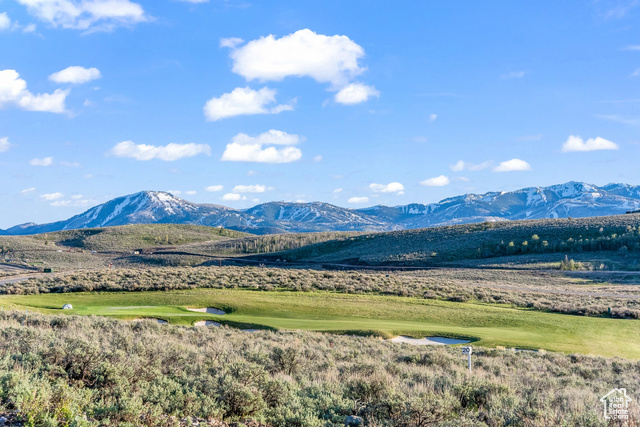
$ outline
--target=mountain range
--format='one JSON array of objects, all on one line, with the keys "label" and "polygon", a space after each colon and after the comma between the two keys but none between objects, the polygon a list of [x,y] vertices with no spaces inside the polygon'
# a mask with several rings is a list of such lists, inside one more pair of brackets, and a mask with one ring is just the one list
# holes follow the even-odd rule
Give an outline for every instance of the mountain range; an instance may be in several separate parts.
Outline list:
[{"label": "mountain range", "polygon": [[113,199],[66,220],[40,225],[32,223],[21,224],[0,232],[4,235],[23,235],[74,229],[145,223],[166,223],[191,224],[221,227],[260,234],[325,231],[388,231],[487,221],[600,216],[621,214],[640,209],[640,186],[613,183],[601,187],[581,182],[568,182],[547,187],[531,187],[509,192],[491,192],[483,194],[469,194],[448,198],[432,204],[413,204],[391,207],[381,205],[360,209],[348,209],[321,202],[302,203],[282,202],[271,202],[240,210],[212,204],[196,204],[174,196],[168,192],[145,191]]}]

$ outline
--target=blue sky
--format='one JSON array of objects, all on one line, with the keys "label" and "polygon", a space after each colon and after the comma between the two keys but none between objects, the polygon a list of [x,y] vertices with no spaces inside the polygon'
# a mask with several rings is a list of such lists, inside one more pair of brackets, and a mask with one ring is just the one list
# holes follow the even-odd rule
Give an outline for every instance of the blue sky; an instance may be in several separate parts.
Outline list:
[{"label": "blue sky", "polygon": [[0,229],[29,221],[40,223],[64,219],[111,198],[144,190],[165,190],[191,201],[245,208],[268,200],[321,201],[354,208],[383,204],[431,203],[452,195],[550,185],[576,179],[599,185],[614,182],[640,184],[640,90],[640,1],[466,1],[268,1],[0,0],[0,169],[2,173]]}]

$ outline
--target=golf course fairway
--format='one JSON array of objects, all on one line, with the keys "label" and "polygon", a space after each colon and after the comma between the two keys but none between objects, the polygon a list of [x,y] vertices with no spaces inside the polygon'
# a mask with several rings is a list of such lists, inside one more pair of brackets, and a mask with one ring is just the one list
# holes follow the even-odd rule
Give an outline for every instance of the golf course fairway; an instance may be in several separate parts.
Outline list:
[{"label": "golf course fairway", "polygon": [[[501,346],[529,349],[543,349],[561,352],[640,359],[640,321],[567,315],[492,305],[461,303],[392,296],[358,295],[318,292],[268,292],[240,290],[194,289],[180,291],[77,293],[1,296],[0,303],[4,309],[28,310],[49,314],[99,315],[123,319],[156,318],[165,320],[172,324],[189,326],[200,320],[211,320],[237,327],[320,331],[337,333],[374,334],[388,338],[399,335],[406,335],[415,337],[440,336],[471,339],[474,345],[490,347]],[[223,310],[227,314],[217,315],[190,311],[186,308],[197,308],[214,307]],[[63,304],[73,304],[73,310],[61,310]]]}]

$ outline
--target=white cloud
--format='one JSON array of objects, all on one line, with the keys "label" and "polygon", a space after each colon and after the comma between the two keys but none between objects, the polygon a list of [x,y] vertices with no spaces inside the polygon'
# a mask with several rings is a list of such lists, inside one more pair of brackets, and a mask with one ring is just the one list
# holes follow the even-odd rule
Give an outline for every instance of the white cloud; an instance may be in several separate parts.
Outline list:
[{"label": "white cloud", "polygon": [[27,25],[22,29],[23,33],[31,33],[35,31],[36,29],[36,25],[32,23]]},{"label": "white cloud", "polygon": [[74,194],[76,195],[71,195],[70,198],[74,200],[78,200],[83,198],[83,195],[81,194]]},{"label": "white cloud", "polygon": [[196,195],[197,193],[197,191],[193,190],[189,190],[185,192],[185,194],[190,195]]},{"label": "white cloud", "polygon": [[458,172],[466,170],[471,171],[477,171],[485,169],[491,166],[492,162],[491,161],[487,161],[480,164],[475,164],[463,161],[464,160],[460,160],[454,164],[449,166],[450,169],[455,172]]},{"label": "white cloud", "polygon": [[56,193],[50,193],[41,195],[40,197],[41,199],[51,201],[60,199],[64,197],[64,194],[63,194],[59,192],[54,192]]},{"label": "white cloud", "polygon": [[156,146],[144,144],[135,144],[131,141],[124,141],[117,144],[111,149],[109,153],[117,157],[133,158],[137,160],[144,161],[155,159],[167,161],[173,161],[187,157],[191,157],[202,154],[210,155],[210,147],[205,144],[197,144],[193,143],[181,144],[171,143],[164,146]]},{"label": "white cloud", "polygon": [[10,69],[0,71],[0,108],[10,105],[29,111],[36,111],[57,113],[61,113],[65,112],[65,100],[70,91],[57,89],[52,94],[41,94],[35,95],[28,91],[26,81],[20,78],[18,73],[14,70]]},{"label": "white cloud", "polygon": [[118,26],[129,26],[150,20],[141,5],[127,0],[18,0],[18,2],[26,6],[30,14],[53,26],[68,29],[76,29],[88,31],[109,31]]},{"label": "white cloud", "polygon": [[503,79],[507,79],[520,78],[524,77],[525,73],[525,71],[519,71],[515,72],[512,72],[504,74],[500,76]]},{"label": "white cloud", "polygon": [[316,155],[315,157],[314,155],[313,161],[317,163],[321,162],[323,160],[323,156],[321,155]]},{"label": "white cloud", "polygon": [[25,189],[20,192],[22,194],[26,194],[34,191],[37,189],[34,187],[29,188]]},{"label": "white cloud", "polygon": [[369,202],[369,198],[367,197],[350,197],[347,202],[351,204],[360,204]]},{"label": "white cloud", "polygon": [[6,12],[2,12],[4,13],[0,13],[0,31],[3,30],[8,30],[11,26],[11,21]]},{"label": "white cloud", "polygon": [[8,151],[11,146],[11,145],[8,140],[8,137],[2,137],[4,138],[0,138],[0,153]]},{"label": "white cloud", "polygon": [[367,101],[371,96],[379,97],[379,92],[373,86],[369,86],[359,83],[353,83],[346,86],[335,95],[335,101],[341,104],[350,105],[361,103]]},{"label": "white cloud", "polygon": [[51,206],[56,207],[87,207],[95,205],[97,202],[92,199],[84,199],[82,195],[75,195],[71,196],[71,200],[58,200],[50,204]]},{"label": "white cloud", "polygon": [[571,135],[563,145],[561,150],[564,152],[587,151],[604,150],[616,150],[620,147],[613,142],[600,137],[587,139],[585,142],[581,137]]},{"label": "white cloud", "polygon": [[293,106],[284,104],[269,108],[266,106],[276,102],[276,90],[270,89],[266,87],[256,91],[248,87],[243,88],[236,88],[230,93],[226,93],[217,98],[212,98],[205,103],[204,110],[205,117],[210,121],[216,121],[220,119],[241,115],[270,114],[277,114],[283,111],[293,110]]},{"label": "white cloud", "polygon": [[[242,133],[237,134],[226,147],[221,159],[224,161],[239,161],[269,163],[287,163],[299,160],[302,156],[302,151],[298,148],[291,146],[299,143],[303,138],[297,135],[275,130],[270,130],[255,137]],[[288,147],[282,148],[277,148],[273,146],[264,147],[267,145],[288,145]]]},{"label": "white cloud", "polygon": [[302,153],[300,149],[295,147],[289,147],[278,149],[274,147],[270,147],[264,148],[260,145],[250,145],[231,143],[227,145],[221,160],[224,161],[241,161],[250,162],[273,163],[288,163],[297,161],[302,157]]},{"label": "white cloud", "polygon": [[392,182],[388,184],[378,184],[374,183],[370,184],[369,188],[374,192],[379,193],[394,193],[403,194],[404,190],[403,184],[396,182]]},{"label": "white cloud", "polygon": [[53,157],[46,157],[44,158],[35,158],[31,159],[29,163],[30,163],[31,166],[42,166],[44,167],[52,165],[53,161]]},{"label": "white cloud", "polygon": [[252,137],[246,134],[242,133],[237,134],[233,139],[233,142],[246,145],[260,144],[287,145],[297,145],[302,139],[299,135],[286,133],[286,132],[272,129],[255,137]]},{"label": "white cloud", "polygon": [[267,191],[267,187],[263,185],[238,185],[233,188],[232,192],[235,193],[263,193]]},{"label": "white cloud", "polygon": [[210,192],[218,192],[223,190],[225,186],[221,185],[213,185],[205,188],[205,191]]},{"label": "white cloud", "polygon": [[430,114],[429,119],[430,122],[434,122],[438,117],[438,115],[434,113],[435,114]]},{"label": "white cloud", "polygon": [[88,82],[92,80],[100,79],[102,77],[100,71],[96,68],[86,68],[79,66],[70,66],[49,76],[49,80],[59,83],[63,83],[80,84]]},{"label": "white cloud", "polygon": [[222,200],[231,201],[246,200],[246,197],[243,196],[239,194],[232,193],[228,193],[222,196]]},{"label": "white cloud", "polygon": [[450,180],[447,176],[443,175],[441,175],[436,177],[430,178],[420,182],[420,185],[425,186],[432,187],[436,187],[445,186],[450,184]]},{"label": "white cloud", "polygon": [[273,34],[250,42],[243,46],[233,49],[230,55],[234,63],[233,71],[248,80],[273,81],[279,81],[289,76],[303,77],[308,76],[321,83],[330,83],[335,87],[342,87],[346,85],[356,76],[362,73],[365,69],[358,64],[358,60],[364,56],[364,49],[346,36],[327,36],[318,34],[308,29],[304,29],[277,39]]},{"label": "white cloud", "polygon": [[333,190],[333,193],[337,194],[342,192],[343,190],[343,188],[337,188]]},{"label": "white cloud", "polygon": [[245,41],[243,39],[235,37],[231,37],[229,38],[221,38],[220,41],[220,47],[224,47],[233,49],[240,44],[241,44]]},{"label": "white cloud", "polygon": [[500,164],[493,169],[493,171],[498,172],[523,171],[528,171],[532,169],[529,163],[520,159],[512,159],[510,160],[501,162]]},{"label": "white cloud", "polygon": [[629,45],[624,47],[620,50],[640,51],[640,45]]}]

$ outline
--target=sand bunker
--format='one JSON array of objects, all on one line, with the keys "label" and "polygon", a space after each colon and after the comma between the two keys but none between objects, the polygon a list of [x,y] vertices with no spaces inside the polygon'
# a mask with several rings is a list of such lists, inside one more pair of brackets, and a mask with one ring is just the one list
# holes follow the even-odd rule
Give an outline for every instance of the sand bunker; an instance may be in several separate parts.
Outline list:
[{"label": "sand bunker", "polygon": [[165,320],[156,318],[140,318],[132,320],[135,321],[139,322],[142,321],[154,321],[160,324],[165,324],[169,323]]},{"label": "sand bunker", "polygon": [[469,340],[464,340],[448,338],[440,337],[427,337],[420,339],[404,336],[399,336],[388,340],[396,343],[404,343],[412,345],[445,345],[462,344],[469,343]]},{"label": "sand bunker", "polygon": [[208,320],[201,320],[203,321],[198,321],[194,323],[194,326],[205,326],[216,327],[220,327],[221,325],[220,323]]},{"label": "sand bunker", "polygon": [[206,308],[187,308],[189,311],[205,313],[217,315],[225,315],[226,313],[222,310],[216,308],[208,307]]}]

